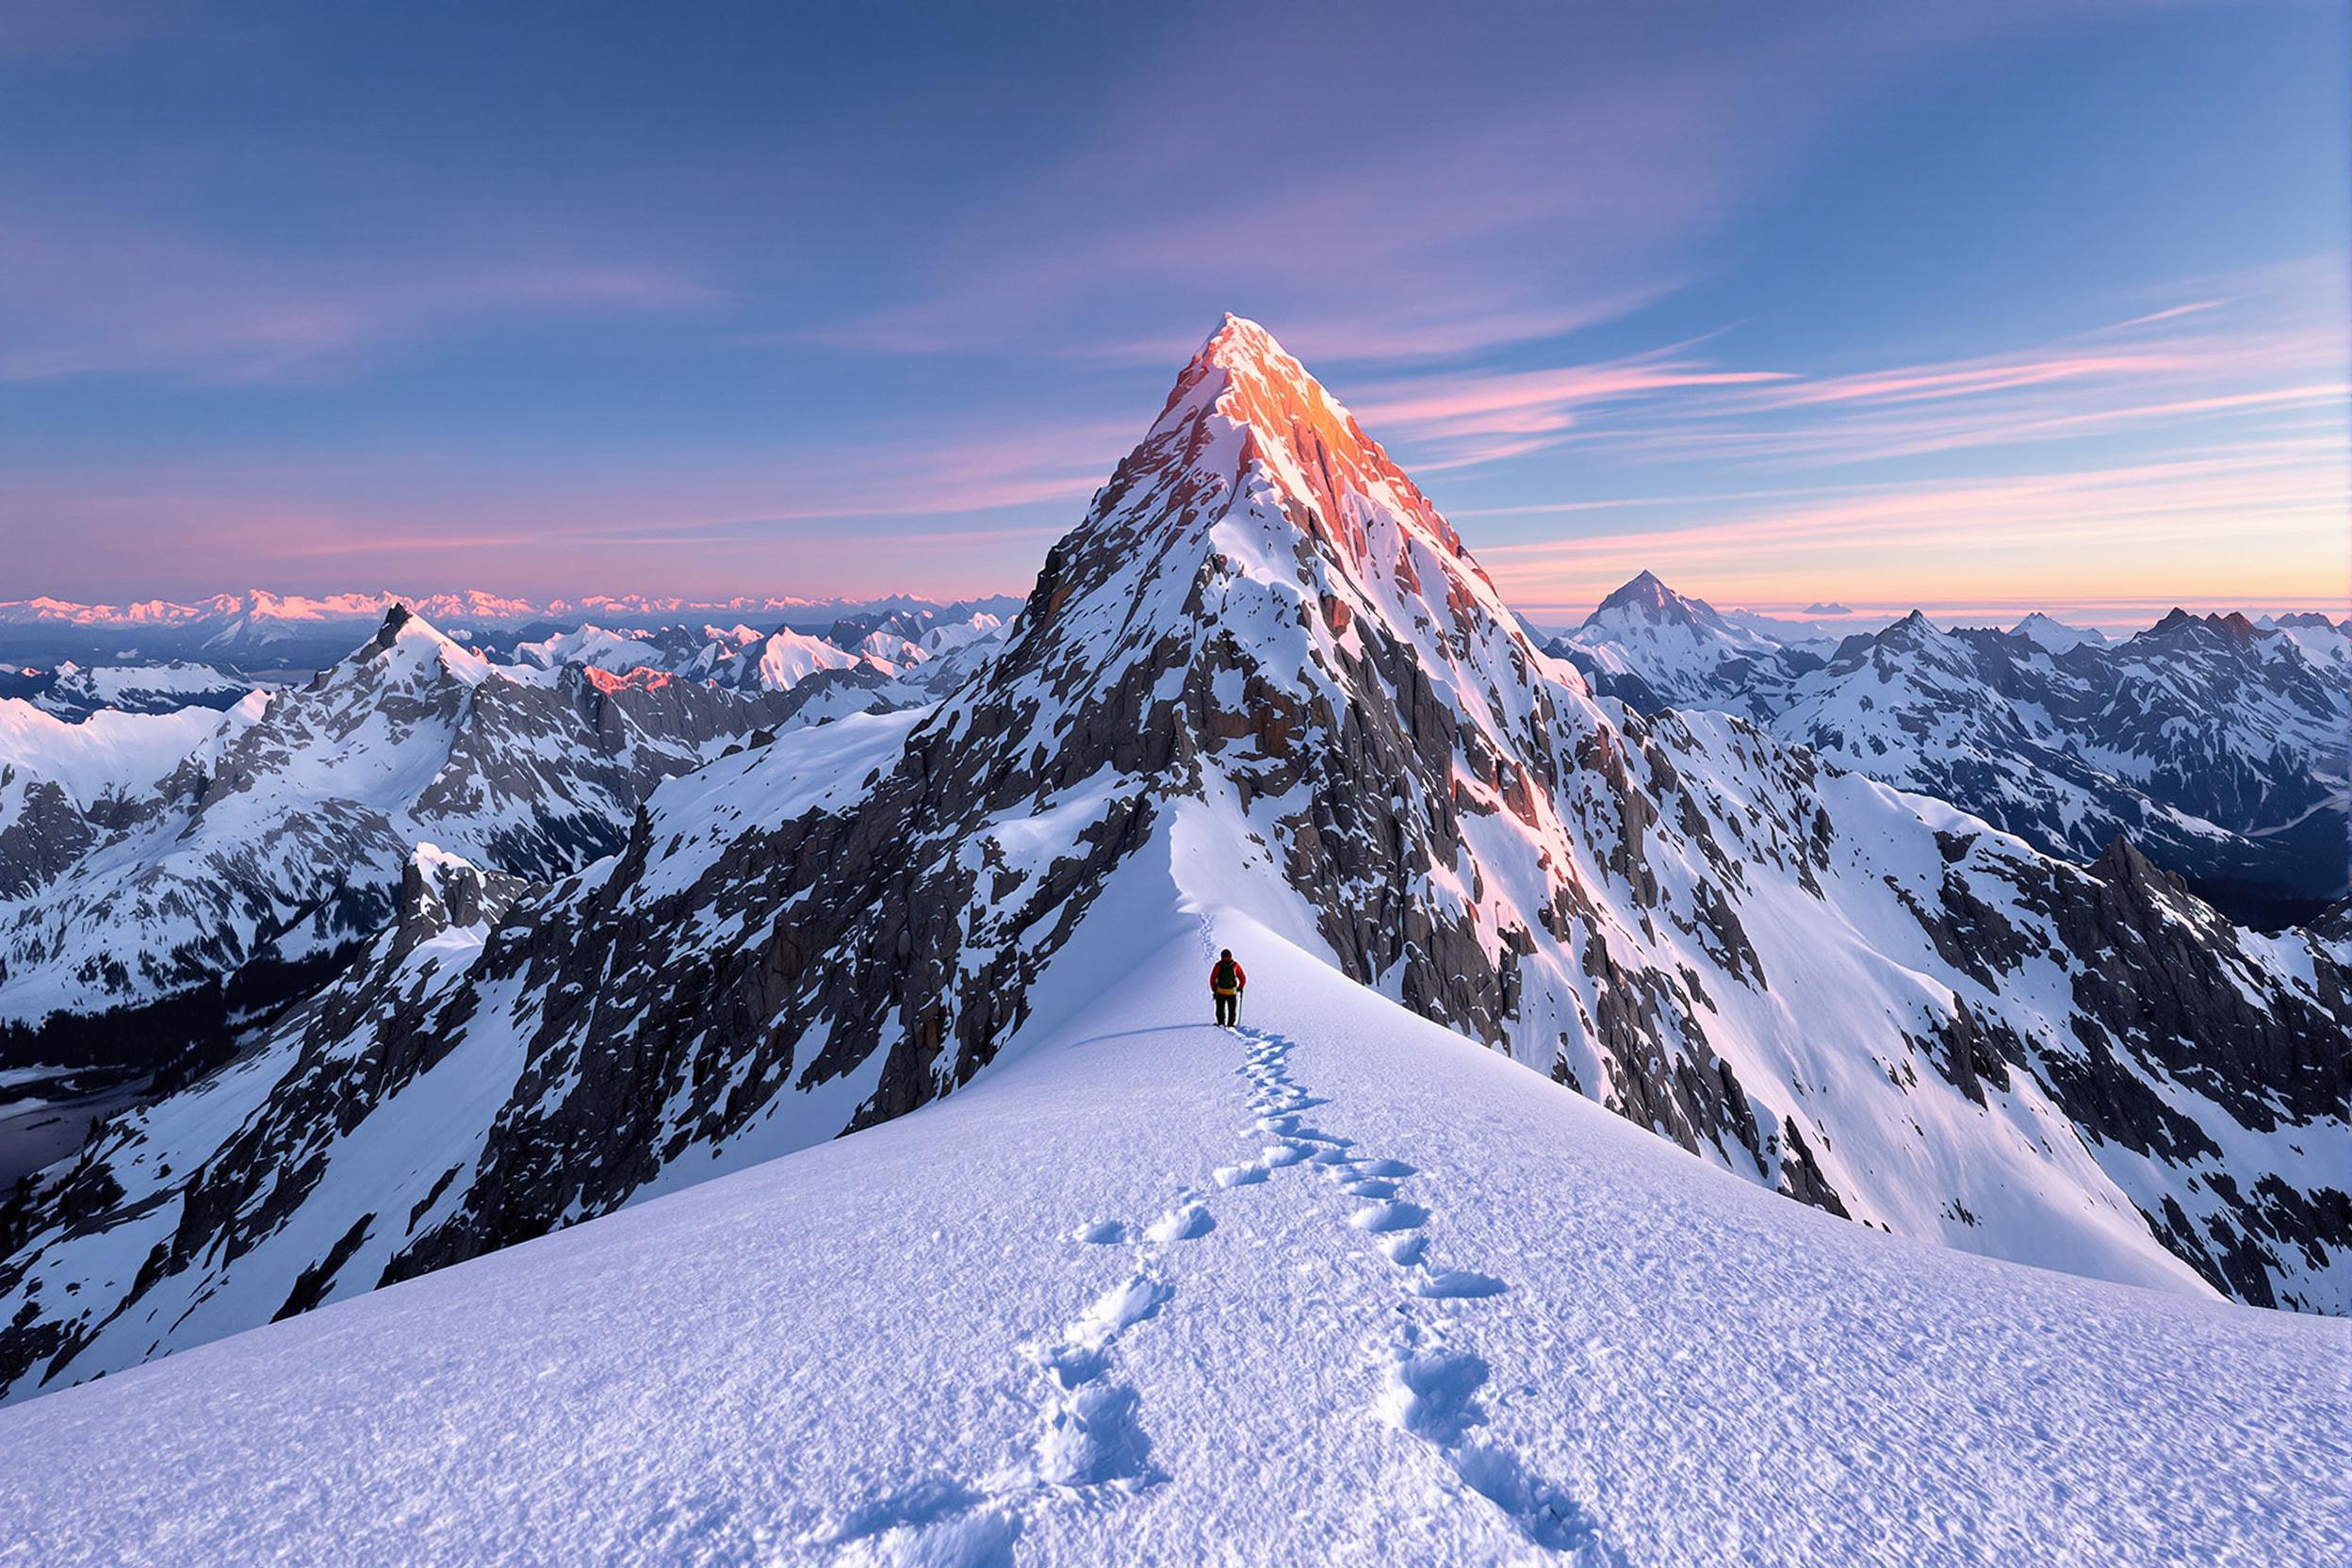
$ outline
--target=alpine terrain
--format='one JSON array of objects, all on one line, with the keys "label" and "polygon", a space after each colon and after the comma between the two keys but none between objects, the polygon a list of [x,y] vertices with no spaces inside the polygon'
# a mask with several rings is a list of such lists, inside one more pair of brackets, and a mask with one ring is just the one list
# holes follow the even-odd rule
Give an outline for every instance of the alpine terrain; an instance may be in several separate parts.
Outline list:
[{"label": "alpine terrain", "polygon": [[2262,627],[2239,614],[2195,616],[2180,610],[2118,644],[2034,614],[2010,629],[1942,629],[1916,612],[1882,630],[1834,641],[1776,636],[1761,617],[1726,615],[1643,573],[1610,596],[1573,636],[1552,645],[1601,692],[1649,714],[1672,706],[1736,711],[1840,767],[1957,804],[2053,855],[2089,862],[2120,835],[2225,910],[2270,929],[2307,919],[2352,892],[2352,632],[2315,615]]},{"label": "alpine terrain", "polygon": [[[1552,1552],[1650,1561],[1667,1505],[1721,1507],[1710,1545],[1655,1560],[1963,1556],[2134,1528],[2262,1557],[2326,1544],[2332,1395],[2292,1370],[2341,1331],[2221,1304],[2346,1311],[2352,1217],[2344,1171],[2352,933],[2239,929],[2124,839],[2084,867],[1720,712],[1635,712],[1536,645],[1420,490],[1262,327],[1229,317],[1043,569],[1012,624],[936,703],[776,727],[650,791],[609,855],[530,865],[491,836],[402,818],[394,917],[351,966],[187,1090],[118,1119],[17,1205],[0,1283],[0,1384],[18,1400],[461,1264],[467,1267],[147,1372],[153,1403],[105,1387],[35,1402],[0,1430],[29,1452],[84,1410],[95,1433],[238,1377],[270,1344],[323,1366],[338,1335],[383,1332],[435,1367],[349,1366],[319,1462],[455,1400],[532,1424],[629,1414],[710,1349],[754,1361],[676,1432],[717,1468],[614,1478],[588,1553],[704,1539],[909,1561],[998,1561],[1033,1529],[1082,1559],[1184,1560],[1203,1453],[1282,1448],[1286,1418],[1341,1473],[1424,1495],[1382,1552],[1404,1561]],[[2007,1503],[1964,1476],[1920,1506],[1861,1506],[1783,1539],[1734,1494],[1752,1467],[1847,1498],[1870,1484],[1827,1455],[1917,1451],[1944,1422],[2053,1456],[2049,1494]],[[261,1435],[137,1478],[124,1530],[165,1530],[196,1491],[270,1485]],[[1209,1035],[1178,978],[1223,941],[1274,977],[1272,1026]],[[368,654],[430,715],[442,680],[487,681],[410,622]],[[1258,1376],[1273,1333],[1319,1346],[1259,1393],[1211,1371],[1155,1430],[1152,1402],[1180,1362]],[[855,1414],[945,1402],[890,1476]],[[492,1509],[524,1543],[569,1510],[570,1480]],[[1667,1386],[1722,1449],[1704,1477],[1676,1465]],[[747,1431],[807,1463],[714,1492]],[[2046,1377],[2043,1425],[1965,1388]],[[467,1262],[737,1170],[741,1178],[491,1260]],[[1148,1553],[1106,1508],[1166,1481]],[[983,1268],[970,1293],[925,1302],[921,1260]],[[2204,1494],[2261,1473],[2276,1503],[2212,1514]],[[843,1345],[868,1334],[888,1376],[848,1394]],[[56,1494],[60,1555],[99,1553]],[[2154,1389],[2141,1416],[2104,1403],[2107,1379]],[[599,1351],[606,1310],[654,1337]],[[1443,1208],[1479,1246],[1418,1241]],[[1168,1172],[1181,1187],[1154,1219],[1144,1188]],[[1362,1383],[1380,1422],[1341,1415]]]},{"label": "alpine terrain", "polygon": [[24,699],[0,699],[0,1041],[12,1067],[49,1063],[165,1066],[231,1046],[239,1016],[316,987],[391,920],[401,869],[414,843],[428,839],[517,876],[551,879],[617,847],[635,808],[654,786],[752,735],[876,704],[847,676],[739,694],[654,672],[494,664],[396,605],[373,639],[298,689],[253,693],[223,712],[198,705],[155,714],[106,710],[68,724]]},{"label": "alpine terrain", "polygon": [[[132,1562],[600,1562],[847,1564],[1539,1563],[1622,1568],[1772,1564],[2245,1563],[2325,1568],[2352,1549],[2345,1445],[2347,1324],[2016,1266],[1862,1229],[1747,1184],[1343,978],[1329,960],[1230,908],[1182,908],[1181,883],[1225,884],[1223,866],[1130,857],[1032,991],[1035,1020],[972,1084],[916,1114],[449,1269],[0,1412],[0,1463],[12,1481],[0,1554],[57,1568]],[[1216,943],[1247,955],[1252,983],[1238,1035],[1209,1028],[1200,980]]]}]

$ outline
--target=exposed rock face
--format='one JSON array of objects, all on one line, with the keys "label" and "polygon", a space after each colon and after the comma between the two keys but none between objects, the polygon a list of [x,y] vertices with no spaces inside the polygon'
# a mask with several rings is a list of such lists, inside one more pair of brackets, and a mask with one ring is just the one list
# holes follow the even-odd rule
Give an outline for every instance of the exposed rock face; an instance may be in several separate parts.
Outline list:
[{"label": "exposed rock face", "polygon": [[[1959,813],[1836,771],[1738,721],[1706,713],[1612,718],[1570,666],[1537,650],[1428,498],[1261,328],[1231,319],[1185,369],[1154,426],[1052,552],[1003,647],[934,710],[850,718],[785,734],[656,790],[615,856],[514,903],[494,929],[434,934],[419,874],[414,916],[238,1066],[115,1132],[43,1192],[28,1243],[0,1272],[0,1379],[20,1395],[514,1243],[659,1190],[906,1112],[969,1081],[1031,1016],[1040,978],[1115,885],[1283,910],[1348,972],[1764,1186],[1887,1229],[2091,1273],[2330,1311],[2343,1307],[2343,1194],[2288,1145],[2343,1136],[2346,1001],[2339,961],[2312,939],[2246,938],[2122,851],[2094,871],[2055,862]],[[152,1259],[134,1281],[104,1283],[99,1255]]]}]

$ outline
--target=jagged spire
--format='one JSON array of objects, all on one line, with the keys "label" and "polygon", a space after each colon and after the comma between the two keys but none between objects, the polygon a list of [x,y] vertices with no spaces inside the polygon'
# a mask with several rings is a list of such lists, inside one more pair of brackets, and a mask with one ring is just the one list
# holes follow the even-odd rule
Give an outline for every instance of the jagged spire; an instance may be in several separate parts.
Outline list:
[{"label": "jagged spire", "polygon": [[[1261,323],[1229,313],[1183,369],[1152,429],[1113,477],[1112,490],[1122,493],[1149,476],[1181,496],[1236,483],[1252,461],[1264,466],[1282,493],[1293,522],[1360,567],[1365,562],[1359,498],[1395,514],[1483,580],[1450,524],[1348,410]],[[1216,438],[1231,429],[1243,435],[1237,453]]]}]

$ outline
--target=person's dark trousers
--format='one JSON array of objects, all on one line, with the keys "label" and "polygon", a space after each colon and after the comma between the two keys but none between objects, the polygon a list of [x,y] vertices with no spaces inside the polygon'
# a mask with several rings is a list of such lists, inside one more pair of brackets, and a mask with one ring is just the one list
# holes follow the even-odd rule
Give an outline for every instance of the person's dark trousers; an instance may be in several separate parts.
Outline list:
[{"label": "person's dark trousers", "polygon": [[1238,996],[1217,995],[1215,999],[1217,1023],[1220,1026],[1237,1025],[1238,1006]]}]

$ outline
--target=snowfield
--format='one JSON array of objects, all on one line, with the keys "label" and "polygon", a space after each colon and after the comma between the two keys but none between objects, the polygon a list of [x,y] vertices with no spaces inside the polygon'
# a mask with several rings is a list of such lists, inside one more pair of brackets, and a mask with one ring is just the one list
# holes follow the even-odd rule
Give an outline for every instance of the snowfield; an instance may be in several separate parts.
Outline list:
[{"label": "snowfield", "polygon": [[[1876,1233],[1745,1183],[1340,977],[1298,930],[1281,936],[1237,909],[1195,913],[1169,885],[1197,883],[1181,833],[1168,857],[1122,871],[1041,981],[1031,1026],[966,1088],[910,1116],[437,1273],[0,1412],[0,1467],[12,1480],[0,1561],[51,1564],[302,1562],[1391,1563],[2341,1563],[2352,1550],[2352,1325],[2047,1272]],[[1201,975],[1217,943],[1236,949],[1254,981],[1238,1036],[1206,1027]]]}]

